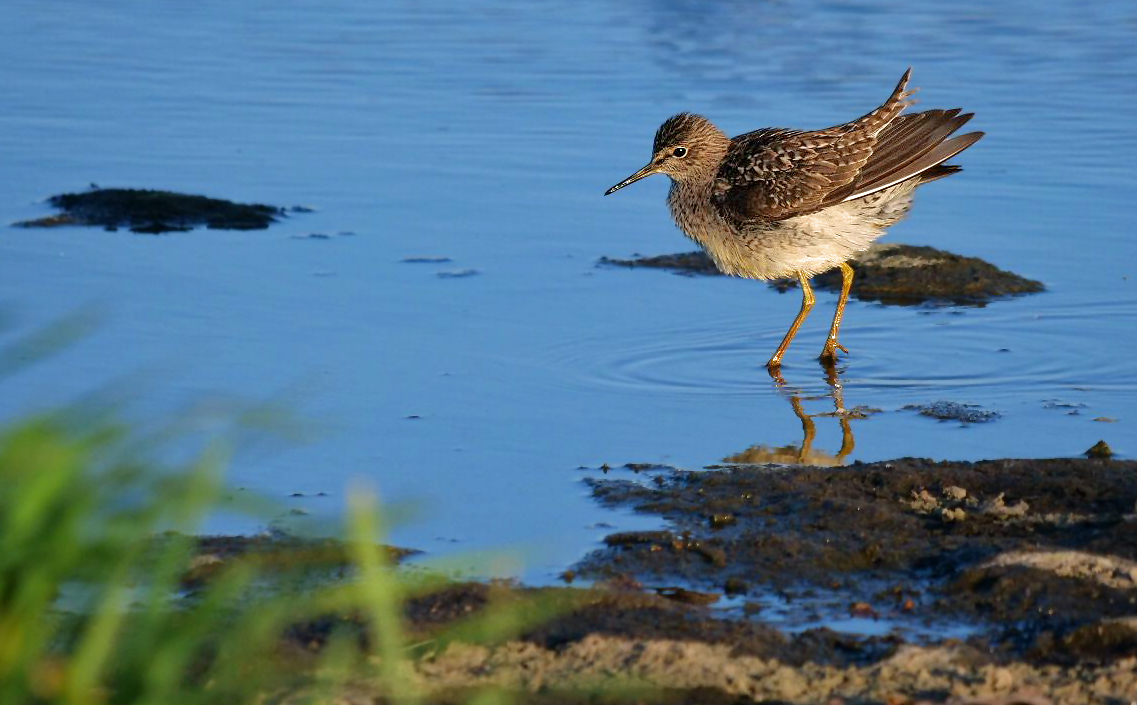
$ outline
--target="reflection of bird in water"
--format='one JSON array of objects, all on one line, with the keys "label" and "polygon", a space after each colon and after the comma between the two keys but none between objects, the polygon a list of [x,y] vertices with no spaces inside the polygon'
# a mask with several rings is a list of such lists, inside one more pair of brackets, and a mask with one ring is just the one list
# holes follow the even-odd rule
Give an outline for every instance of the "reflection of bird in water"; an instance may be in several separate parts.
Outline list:
[{"label": "reflection of bird in water", "polygon": [[[837,371],[832,367],[827,370],[826,380],[830,388],[829,392],[822,396],[803,397],[801,390],[785,393],[795,413],[802,423],[803,439],[800,446],[791,445],[779,447],[756,445],[740,453],[724,458],[724,462],[746,464],[794,464],[827,467],[843,465],[846,457],[855,449],[855,441],[849,419],[865,418],[872,410],[861,409],[847,410],[844,405],[843,390]],[[835,455],[822,450],[813,449],[813,444],[816,434],[816,426],[813,418],[818,417],[837,417],[842,433],[842,444]],[[807,415],[801,402],[816,400],[830,397],[834,403],[834,411]],[[788,385],[779,372],[770,373],[781,391],[785,392]]]},{"label": "reflection of bird in water", "polygon": [[667,203],[680,229],[703,247],[724,274],[764,280],[795,277],[804,292],[801,309],[767,366],[772,369],[779,367],[784,354],[815,302],[809,278],[839,266],[842,273],[842,292],[820,360],[830,366],[837,360],[839,330],[854,271],[847,263],[907,213],[915,187],[956,172],[960,168],[942,164],[977,141],[984,133],[976,132],[950,137],[973,116],[954,108],[901,115],[915,90],[905,90],[911,71],[907,71],[884,105],[851,122],[811,132],[768,127],[730,139],[704,117],[683,112],[665,121],[655,135],[652,159],[645,167],[607,191],[607,195],[651,174],[665,173],[673,180]]}]

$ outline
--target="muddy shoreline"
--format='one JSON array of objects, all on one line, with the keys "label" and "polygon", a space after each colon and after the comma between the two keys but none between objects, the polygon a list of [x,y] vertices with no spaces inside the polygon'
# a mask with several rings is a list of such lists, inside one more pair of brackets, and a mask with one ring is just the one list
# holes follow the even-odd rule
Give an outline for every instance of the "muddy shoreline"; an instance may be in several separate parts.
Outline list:
[{"label": "muddy shoreline", "polygon": [[[566,587],[530,588],[506,582],[453,584],[409,600],[404,609],[410,639],[415,644],[414,677],[431,702],[459,702],[485,686],[515,690],[516,702],[831,703],[985,702],[990,703],[1127,703],[1137,698],[1137,461],[1088,459],[1002,460],[971,463],[904,459],[831,468],[735,463],[697,471],[633,464],[584,479],[601,504],[662,516],[667,526],[658,532],[617,532],[565,574]],[[545,609],[507,642],[489,646],[441,637],[454,625],[502,607],[532,614],[534,602]],[[295,659],[317,658],[334,632],[364,630],[357,615],[332,615],[291,627],[284,648]],[[613,683],[648,685],[651,695],[612,692]],[[372,685],[360,683],[358,702],[383,701]]]},{"label": "muddy shoreline", "polygon": [[[605,505],[662,515],[668,522],[667,531],[614,534],[578,567],[581,576],[604,580],[633,578],[651,585],[676,580],[697,590],[742,597],[779,594],[784,602],[806,601],[805,611],[832,620],[843,611],[878,621],[896,620],[900,636],[922,621],[934,632],[957,626],[973,632],[968,641],[987,651],[1039,663],[1075,663],[1137,656],[1137,641],[1122,624],[1137,612],[1137,462],[1078,459],[1014,460],[962,463],[903,460],[829,468],[732,465],[705,472],[656,471],[645,479],[613,477],[589,481],[595,497]],[[1088,636],[1099,632],[1113,635],[1101,641]]]}]

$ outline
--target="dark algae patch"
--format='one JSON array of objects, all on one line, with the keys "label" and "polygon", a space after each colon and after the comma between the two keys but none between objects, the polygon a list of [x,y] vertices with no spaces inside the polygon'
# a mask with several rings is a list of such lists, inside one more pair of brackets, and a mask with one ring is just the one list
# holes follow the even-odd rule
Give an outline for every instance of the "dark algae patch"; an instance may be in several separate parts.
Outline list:
[{"label": "dark algae patch", "polygon": [[[953,254],[930,247],[898,244],[875,244],[850,263],[856,272],[851,295],[862,300],[903,305],[912,305],[936,301],[944,301],[959,304],[980,304],[999,297],[1044,292],[1044,284],[1000,269],[980,259]],[[667,269],[690,275],[720,275],[707,254],[699,252],[628,259],[601,258],[602,265]],[[841,289],[841,273],[836,269],[814,277],[812,281],[817,288],[837,292]],[[773,285],[783,291],[797,286],[793,281],[779,281]]]},{"label": "dark algae patch", "polygon": [[984,410],[976,405],[940,400],[927,405],[908,405],[901,408],[905,410],[917,410],[921,415],[944,421],[955,420],[965,424],[989,422],[999,418],[1000,414],[994,411]]},{"label": "dark algae patch", "polygon": [[[940,300],[960,304],[981,303],[998,297],[1044,292],[1044,284],[1001,269],[979,258],[962,256],[926,246],[887,244],[872,247],[851,263],[856,273],[852,294],[861,300],[876,301],[891,304],[911,304]],[[815,281],[819,287],[832,291],[840,291],[841,275],[835,270],[817,276]]]},{"label": "dark algae patch", "polygon": [[603,257],[599,260],[599,264],[603,265],[632,268],[648,268],[673,270],[677,273],[687,275],[701,275],[716,276],[721,274],[709,256],[700,250],[693,252],[662,255],[650,257],[636,257],[632,259],[623,259]]},{"label": "dark algae patch", "polygon": [[50,227],[62,225],[79,225],[100,226],[110,230],[127,228],[136,233],[157,234],[168,232],[183,232],[202,226],[212,229],[243,230],[265,229],[285,213],[284,209],[264,204],[243,204],[221,199],[157,190],[109,188],[103,189],[96,188],[85,192],[61,194],[51,197],[48,202],[62,212],[53,216],[17,223],[21,227]]}]

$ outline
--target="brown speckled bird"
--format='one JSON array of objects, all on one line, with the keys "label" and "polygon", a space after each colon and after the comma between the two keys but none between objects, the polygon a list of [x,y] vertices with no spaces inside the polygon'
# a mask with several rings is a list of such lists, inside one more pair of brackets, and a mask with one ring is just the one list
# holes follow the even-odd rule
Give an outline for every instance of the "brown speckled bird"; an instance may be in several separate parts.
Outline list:
[{"label": "brown speckled bird", "polygon": [[829,335],[819,359],[829,367],[837,360],[837,350],[849,351],[837,342],[840,324],[852,283],[853,270],[846,262],[865,249],[908,212],[914,187],[959,171],[959,167],[942,164],[983,137],[982,131],[950,137],[973,116],[958,109],[928,111],[902,115],[916,89],[906,90],[912,69],[908,70],[884,105],[851,122],[815,131],[768,128],[730,138],[702,116],[682,112],[665,121],[655,135],[652,160],[643,168],[607,191],[605,196],[647,176],[662,172],[673,180],[667,201],[678,227],[705,250],[724,274],[764,280],[794,277],[801,283],[803,299],[800,311],[767,366],[774,371],[815,301],[809,278],[840,266],[843,285]]}]

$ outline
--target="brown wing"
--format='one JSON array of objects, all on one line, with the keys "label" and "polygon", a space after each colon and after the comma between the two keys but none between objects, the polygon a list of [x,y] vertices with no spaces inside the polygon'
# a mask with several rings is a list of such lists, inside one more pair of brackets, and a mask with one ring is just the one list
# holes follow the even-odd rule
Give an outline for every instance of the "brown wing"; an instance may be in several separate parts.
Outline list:
[{"label": "brown wing", "polygon": [[714,198],[722,210],[737,220],[743,221],[755,219],[778,220],[817,210],[836,195],[842,195],[872,154],[873,137],[862,132],[845,134],[830,131],[800,132],[777,129],[767,129],[736,138],[718,171],[714,186]]},{"label": "brown wing", "polygon": [[918,175],[923,175],[922,184],[953,172],[937,168],[944,162],[978,141],[985,133],[976,132],[950,137],[973,117],[972,113],[962,114],[957,108],[949,110],[932,110],[898,117],[879,134],[872,156],[856,178],[853,189],[841,200],[850,200],[862,197]]},{"label": "brown wing", "polygon": [[779,220],[814,211],[845,199],[856,190],[858,175],[873,156],[878,137],[909,103],[904,100],[912,94],[904,89],[911,74],[910,68],[903,76],[890,97],[881,107],[854,121],[830,128],[809,132],[772,128],[750,133],[734,138],[716,176],[713,197],[725,215],[739,221],[759,219]]}]

